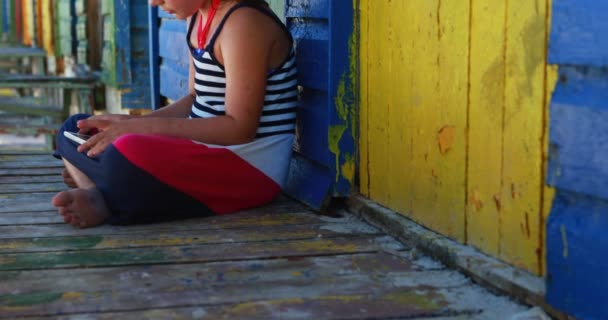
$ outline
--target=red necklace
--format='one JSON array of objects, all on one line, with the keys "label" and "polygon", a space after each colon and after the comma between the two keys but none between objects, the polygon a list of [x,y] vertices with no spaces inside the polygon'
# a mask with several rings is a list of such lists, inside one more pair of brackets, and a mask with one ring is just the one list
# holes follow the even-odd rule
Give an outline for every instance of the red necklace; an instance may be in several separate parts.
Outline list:
[{"label": "red necklace", "polygon": [[219,6],[220,0],[213,0],[211,7],[209,10],[204,28],[203,29],[202,22],[202,16],[199,20],[198,33],[198,48],[203,50],[206,43],[211,23],[214,17]]}]

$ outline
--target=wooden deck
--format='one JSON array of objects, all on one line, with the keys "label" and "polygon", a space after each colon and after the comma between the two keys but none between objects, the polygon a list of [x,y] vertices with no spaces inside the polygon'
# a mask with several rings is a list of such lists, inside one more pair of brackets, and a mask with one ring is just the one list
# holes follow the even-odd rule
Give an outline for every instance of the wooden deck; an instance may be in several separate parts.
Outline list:
[{"label": "wooden deck", "polygon": [[50,204],[51,196],[65,188],[60,179],[61,163],[42,153],[4,153],[0,157],[0,318],[121,319],[216,319],[224,318],[285,319],[511,319],[511,315],[527,309],[503,297],[498,297],[473,284],[464,276],[441,265],[346,213],[339,216],[322,216],[293,201],[281,199],[268,206],[229,216],[129,227],[105,226],[82,230],[65,225]]}]

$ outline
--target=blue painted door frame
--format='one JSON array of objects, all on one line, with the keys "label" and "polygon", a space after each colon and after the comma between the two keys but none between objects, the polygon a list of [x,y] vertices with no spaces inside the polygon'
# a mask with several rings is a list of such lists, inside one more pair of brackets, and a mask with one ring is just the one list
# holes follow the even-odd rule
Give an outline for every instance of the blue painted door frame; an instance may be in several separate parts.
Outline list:
[{"label": "blue painted door frame", "polygon": [[355,26],[356,15],[353,1],[299,0],[285,0],[287,25],[295,39],[302,92],[298,126],[298,134],[295,155],[291,165],[291,174],[286,192],[314,208],[322,208],[332,196],[336,197],[347,196],[353,188],[355,168],[357,160],[355,142],[357,123],[357,113],[355,109],[356,91],[357,48],[358,36]]}]

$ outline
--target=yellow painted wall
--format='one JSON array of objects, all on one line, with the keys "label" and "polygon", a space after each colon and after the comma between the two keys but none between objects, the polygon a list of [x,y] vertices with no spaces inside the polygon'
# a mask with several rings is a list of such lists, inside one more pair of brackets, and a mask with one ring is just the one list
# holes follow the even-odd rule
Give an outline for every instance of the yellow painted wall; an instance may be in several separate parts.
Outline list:
[{"label": "yellow painted wall", "polygon": [[544,268],[544,223],[551,193],[544,185],[548,101],[549,93],[554,86],[555,70],[545,65],[551,0],[480,0],[458,1],[434,0],[416,1],[361,0],[361,67],[360,190],[362,194],[421,223],[430,228],[532,272],[542,275]]}]

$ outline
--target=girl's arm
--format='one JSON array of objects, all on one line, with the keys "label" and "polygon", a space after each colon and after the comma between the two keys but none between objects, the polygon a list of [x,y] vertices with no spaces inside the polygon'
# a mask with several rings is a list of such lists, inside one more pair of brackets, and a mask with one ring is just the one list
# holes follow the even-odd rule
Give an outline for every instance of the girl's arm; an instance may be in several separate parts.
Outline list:
[{"label": "girl's arm", "polygon": [[260,19],[267,19],[263,14],[252,9],[243,9],[235,12],[224,28],[218,41],[216,57],[221,58],[226,74],[226,115],[209,118],[190,119],[173,117],[175,115],[187,116],[194,97],[194,75],[192,64],[190,82],[191,96],[179,100],[166,111],[160,110],[147,116],[112,122],[106,122],[83,120],[79,123],[79,127],[99,127],[103,132],[94,136],[78,148],[80,152],[90,149],[88,155],[95,156],[99,154],[119,136],[130,133],[163,135],[190,139],[210,144],[225,145],[243,144],[252,141],[255,137],[264,102],[267,72],[269,65],[270,53],[275,41],[269,29],[272,24],[260,23]]}]

